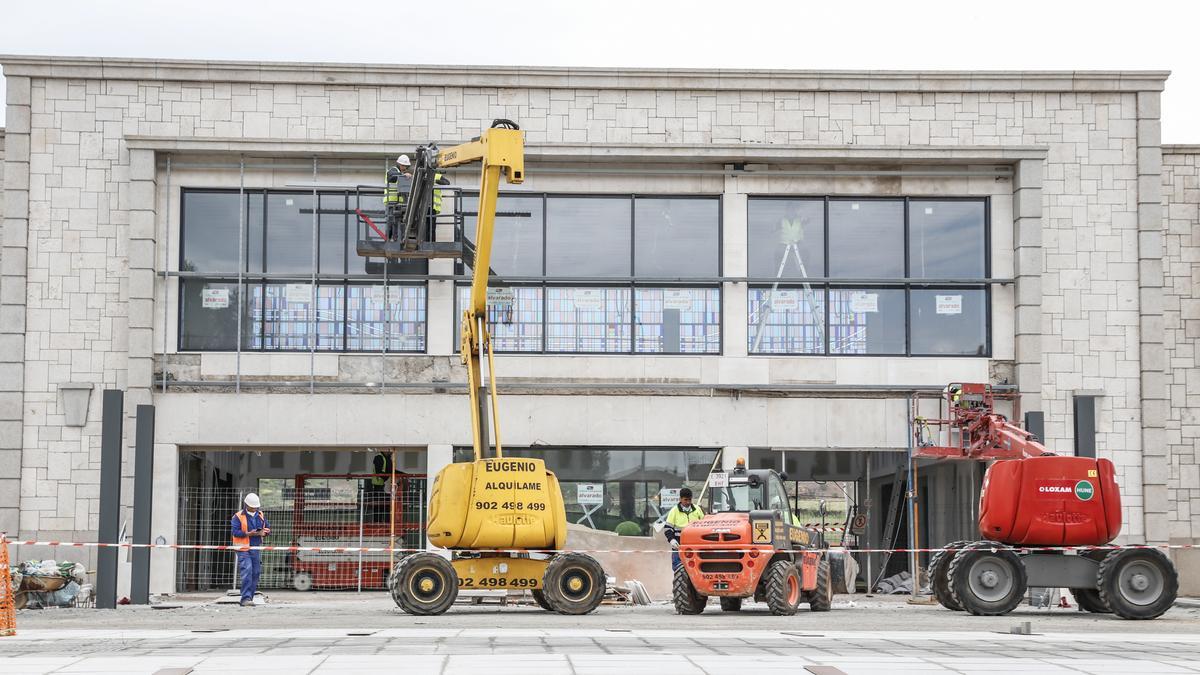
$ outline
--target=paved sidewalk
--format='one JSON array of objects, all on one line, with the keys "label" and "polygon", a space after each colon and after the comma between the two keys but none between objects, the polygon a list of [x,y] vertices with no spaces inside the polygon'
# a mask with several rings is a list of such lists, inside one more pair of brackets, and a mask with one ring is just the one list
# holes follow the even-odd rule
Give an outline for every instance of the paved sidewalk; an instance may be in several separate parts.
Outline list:
[{"label": "paved sidewalk", "polygon": [[292,673],[348,673],[372,670],[423,673],[565,673],[606,673],[637,674],[803,672],[805,666],[832,666],[848,674],[930,672],[987,673],[1200,673],[1200,634],[1061,633],[1023,636],[981,631],[937,632],[893,632],[726,630],[503,629],[406,629],[287,629],[198,632],[183,630],[28,630],[0,641],[0,671],[7,673],[157,673],[165,669],[189,669],[193,672],[242,671]]}]

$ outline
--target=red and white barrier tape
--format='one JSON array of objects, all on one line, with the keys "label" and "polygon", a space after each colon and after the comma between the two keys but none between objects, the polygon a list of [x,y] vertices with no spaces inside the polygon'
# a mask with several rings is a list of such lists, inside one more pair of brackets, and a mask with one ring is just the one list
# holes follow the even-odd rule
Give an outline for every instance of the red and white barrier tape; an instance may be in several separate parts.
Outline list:
[{"label": "red and white barrier tape", "polygon": [[[127,543],[75,542],[0,539],[0,543],[16,546],[82,547],[87,548],[141,548],[175,550],[263,551],[350,553],[366,552],[414,553],[430,550],[425,548],[373,547],[288,546],[263,545],[257,546],[182,544],[143,544]],[[985,545],[978,547],[984,550],[1012,550],[1018,552],[1061,551],[1097,551],[1135,549],[1166,549],[1175,550],[1200,548],[1200,544],[1123,545],[1071,546],[1011,546],[997,543],[992,546]],[[528,553],[553,554],[573,552],[609,554],[664,554],[672,551],[635,549],[463,549],[465,553]],[[936,552],[943,549],[939,548],[868,548],[844,549],[852,553],[917,553]],[[780,549],[781,552],[805,552],[813,549],[800,549],[792,550]],[[732,552],[748,552],[755,549],[723,549]]]}]

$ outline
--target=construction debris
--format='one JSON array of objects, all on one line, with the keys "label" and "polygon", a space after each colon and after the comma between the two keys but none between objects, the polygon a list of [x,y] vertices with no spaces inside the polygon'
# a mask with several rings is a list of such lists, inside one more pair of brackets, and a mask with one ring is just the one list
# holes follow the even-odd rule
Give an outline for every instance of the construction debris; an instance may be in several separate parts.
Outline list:
[{"label": "construction debris", "polygon": [[87,571],[85,566],[79,563],[67,562],[59,562],[52,560],[24,561],[15,566],[11,573],[13,586],[16,591],[14,600],[16,609],[30,609],[73,606],[79,601],[85,601],[92,596],[92,585],[86,583]]}]

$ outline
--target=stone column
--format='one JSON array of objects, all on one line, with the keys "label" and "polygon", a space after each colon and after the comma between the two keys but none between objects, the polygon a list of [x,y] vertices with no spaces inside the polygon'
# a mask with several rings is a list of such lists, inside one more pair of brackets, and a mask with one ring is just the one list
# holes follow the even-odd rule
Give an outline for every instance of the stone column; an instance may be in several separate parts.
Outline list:
[{"label": "stone column", "polygon": [[1042,240],[1042,196],[1043,160],[1026,159],[1018,161],[1015,168],[1013,191],[1015,301],[1015,341],[1016,381],[1023,411],[1043,411],[1042,390],[1043,381],[1042,364],[1042,277],[1043,263]]},{"label": "stone column", "polygon": [[22,532],[33,534],[38,528],[36,512],[31,512],[32,521],[20,521],[20,477],[22,469],[24,392],[24,350],[26,323],[27,242],[29,210],[31,95],[30,78],[9,76],[7,80],[7,123],[3,169],[4,175],[3,225],[0,229],[0,530],[12,534]]},{"label": "stone column", "polygon": [[157,192],[155,151],[135,149],[130,151],[130,180],[128,244],[129,290],[128,338],[129,342],[126,409],[132,414],[137,405],[150,404],[153,383],[154,329],[153,325],[156,279],[156,196]]},{"label": "stone column", "polygon": [[[737,177],[726,177],[723,198],[722,229],[722,271],[724,276],[745,276],[747,272],[747,197],[739,185]],[[727,357],[747,356],[747,283],[731,282],[722,285],[722,341],[723,355]]]},{"label": "stone column", "polygon": [[1139,348],[1143,510],[1146,543],[1167,543],[1169,536],[1168,494],[1169,462],[1166,438],[1166,423],[1168,406],[1165,373],[1163,306],[1163,281],[1162,160],[1160,114],[1160,91],[1146,91],[1137,93],[1138,252],[1139,310]]}]

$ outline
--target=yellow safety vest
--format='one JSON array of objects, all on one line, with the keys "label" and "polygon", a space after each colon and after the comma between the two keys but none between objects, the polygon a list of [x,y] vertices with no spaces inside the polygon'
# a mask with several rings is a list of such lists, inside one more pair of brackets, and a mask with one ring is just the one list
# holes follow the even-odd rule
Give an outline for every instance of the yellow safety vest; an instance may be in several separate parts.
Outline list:
[{"label": "yellow safety vest", "polygon": [[[435,188],[433,194],[433,214],[440,214],[442,207],[442,195],[441,190]],[[440,173],[436,173],[434,179],[435,183],[444,176]]]},{"label": "yellow safety vest", "polygon": [[391,168],[385,174],[385,191],[384,198],[385,204],[398,204],[403,203],[404,198],[399,188],[399,176],[396,183],[391,183],[390,178]]},{"label": "yellow safety vest", "polygon": [[692,511],[688,513],[683,512],[676,506],[669,511],[665,521],[677,529],[681,529],[691,522],[696,521],[704,517],[704,513],[698,505],[694,505]]}]

